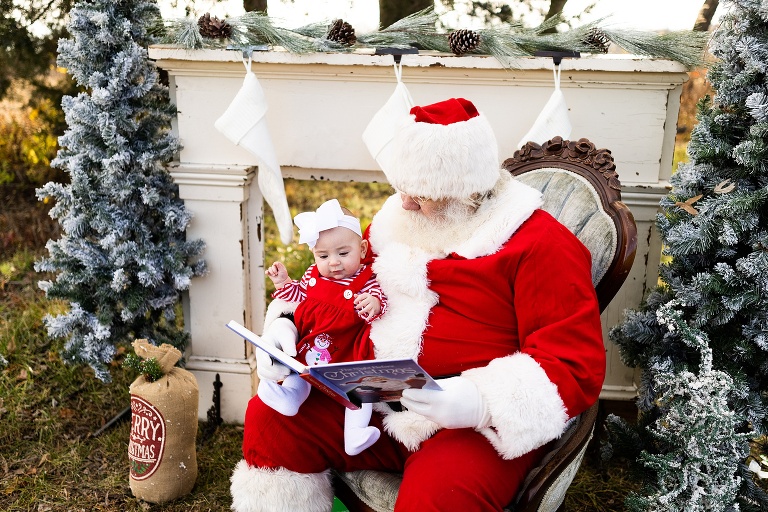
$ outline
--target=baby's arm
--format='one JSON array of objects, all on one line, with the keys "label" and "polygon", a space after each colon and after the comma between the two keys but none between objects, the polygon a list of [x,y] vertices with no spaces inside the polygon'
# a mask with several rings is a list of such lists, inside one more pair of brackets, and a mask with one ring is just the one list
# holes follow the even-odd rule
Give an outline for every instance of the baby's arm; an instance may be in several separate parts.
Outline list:
[{"label": "baby's arm", "polygon": [[370,321],[376,317],[381,311],[381,303],[378,298],[369,293],[360,293],[355,299],[355,306],[358,312],[359,316],[365,320]]},{"label": "baby's arm", "polygon": [[269,267],[265,270],[265,274],[270,278],[274,285],[278,290],[287,284],[291,282],[291,279],[285,266],[285,265],[280,262],[275,262]]}]

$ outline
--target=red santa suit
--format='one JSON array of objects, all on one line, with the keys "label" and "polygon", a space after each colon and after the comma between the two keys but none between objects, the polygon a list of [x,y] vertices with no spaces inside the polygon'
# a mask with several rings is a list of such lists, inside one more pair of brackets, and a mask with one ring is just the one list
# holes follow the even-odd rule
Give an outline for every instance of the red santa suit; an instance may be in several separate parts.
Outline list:
[{"label": "red santa suit", "polygon": [[[321,510],[328,502],[328,469],[405,471],[395,510],[500,510],[510,501],[528,471],[540,455],[541,447],[561,434],[569,418],[578,415],[597,400],[606,370],[598,306],[591,280],[591,258],[586,248],[565,228],[540,208],[541,194],[502,172],[493,190],[469,223],[450,235],[424,241],[413,230],[411,213],[403,210],[397,194],[389,199],[374,219],[368,234],[375,256],[373,268],[388,299],[388,314],[373,324],[370,335],[378,358],[413,357],[434,377],[459,373],[476,384],[490,412],[490,424],[484,428],[441,430],[433,422],[410,411],[394,412],[385,404],[378,404],[372,423],[388,433],[366,451],[352,458],[345,454],[342,445],[343,409],[313,390],[297,416],[285,417],[274,413],[256,397],[250,402],[245,420],[244,457],[232,477],[233,507],[247,511],[252,499],[264,500],[276,509],[296,503],[283,501],[286,488],[307,493],[305,510]],[[266,488],[283,489],[266,494]]]}]

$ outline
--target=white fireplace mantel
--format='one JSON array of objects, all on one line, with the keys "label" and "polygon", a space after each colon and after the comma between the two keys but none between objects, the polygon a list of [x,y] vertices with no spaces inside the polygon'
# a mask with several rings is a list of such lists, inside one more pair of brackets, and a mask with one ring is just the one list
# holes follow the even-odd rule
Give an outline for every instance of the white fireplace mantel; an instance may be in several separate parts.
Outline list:
[{"label": "white fireplace mantel", "polygon": [[[214,375],[220,374],[222,416],[228,422],[242,422],[245,408],[257,385],[251,349],[223,326],[232,318],[260,333],[265,309],[262,197],[255,183],[256,158],[228,140],[214,128],[214,121],[224,112],[242,84],[245,73],[241,52],[222,50],[188,50],[165,46],[151,46],[148,55],[169,73],[172,98],[179,111],[173,128],[184,146],[171,172],[187,205],[194,215],[187,236],[205,240],[209,275],[193,280],[184,317],[192,338],[187,365],[200,383],[201,419],[211,405]],[[579,59],[563,59],[561,81],[573,128],[571,139],[587,137],[598,146],[611,149],[624,188],[623,196],[638,224],[638,254],[628,280],[602,317],[605,331],[620,322],[625,309],[638,306],[646,290],[657,282],[661,243],[653,227],[659,200],[666,192],[671,169],[681,89],[688,76],[683,66],[675,62],[624,55],[586,55]],[[260,81],[269,104],[267,120],[284,177],[340,181],[386,181],[362,142],[361,135],[368,122],[394,91],[393,56],[367,53],[317,53],[298,55],[282,51],[253,52],[252,69]],[[526,133],[554,89],[551,58],[518,58],[505,68],[494,57],[424,53],[402,56],[403,80],[417,104],[427,104],[452,97],[467,97],[487,116],[496,133],[502,159],[513,155],[520,138]],[[616,347],[606,339],[608,367],[601,398],[630,399],[635,396],[636,371],[621,364]]]}]

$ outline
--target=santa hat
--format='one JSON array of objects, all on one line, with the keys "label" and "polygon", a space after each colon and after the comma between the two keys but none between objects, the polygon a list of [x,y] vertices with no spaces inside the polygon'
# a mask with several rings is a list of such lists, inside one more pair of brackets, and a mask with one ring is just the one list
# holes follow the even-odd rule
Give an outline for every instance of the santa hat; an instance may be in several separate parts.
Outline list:
[{"label": "santa hat", "polygon": [[485,116],[479,113],[471,102],[462,98],[453,98],[430,105],[413,107],[410,112],[411,116],[400,128],[391,143],[391,165],[383,170],[393,188],[410,195],[436,199],[447,198],[468,198],[477,193],[484,193],[493,188],[500,176],[497,141],[490,125]]}]

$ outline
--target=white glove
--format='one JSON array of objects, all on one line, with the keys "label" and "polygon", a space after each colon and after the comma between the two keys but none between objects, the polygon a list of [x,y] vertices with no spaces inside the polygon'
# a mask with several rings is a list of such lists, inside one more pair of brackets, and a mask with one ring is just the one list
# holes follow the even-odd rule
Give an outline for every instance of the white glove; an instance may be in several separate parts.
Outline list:
[{"label": "white glove", "polygon": [[490,414],[484,400],[477,387],[471,380],[463,377],[451,377],[437,382],[443,390],[408,389],[404,390],[400,402],[409,410],[428,418],[444,428],[456,429],[461,428],[481,428],[487,426],[490,421]]},{"label": "white glove", "polygon": [[[296,345],[298,338],[298,333],[297,329],[291,320],[287,318],[281,317],[272,322],[262,335],[262,340],[279,348],[289,355],[294,356],[297,354]],[[272,360],[270,356],[263,350],[257,348],[255,353],[257,366],[257,374],[260,379],[278,382],[292,373],[290,369],[284,365]]]}]

